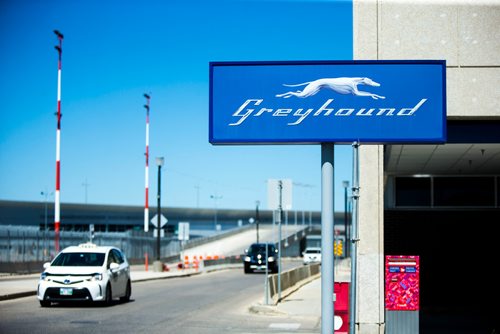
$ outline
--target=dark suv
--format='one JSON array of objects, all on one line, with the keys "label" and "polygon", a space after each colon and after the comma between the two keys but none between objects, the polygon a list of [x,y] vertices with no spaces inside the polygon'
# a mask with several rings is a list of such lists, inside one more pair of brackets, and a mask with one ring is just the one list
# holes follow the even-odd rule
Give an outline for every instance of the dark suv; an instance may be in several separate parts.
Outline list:
[{"label": "dark suv", "polygon": [[253,272],[257,270],[260,271],[265,271],[266,267],[266,263],[265,259],[266,255],[266,246],[267,244],[268,266],[268,270],[273,273],[278,273],[278,251],[274,245],[275,244],[253,243],[245,252],[245,256],[243,257],[244,263],[244,272],[247,273]]}]

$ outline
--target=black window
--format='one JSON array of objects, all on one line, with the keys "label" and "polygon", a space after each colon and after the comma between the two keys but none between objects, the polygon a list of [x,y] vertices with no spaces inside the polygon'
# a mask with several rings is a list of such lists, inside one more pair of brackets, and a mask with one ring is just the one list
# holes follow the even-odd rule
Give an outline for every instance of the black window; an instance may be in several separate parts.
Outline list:
[{"label": "black window", "polygon": [[398,177],[395,182],[396,196],[396,206],[411,206],[409,207],[418,206],[431,206],[431,177]]},{"label": "black window", "polygon": [[53,261],[52,266],[102,266],[104,262],[105,254],[101,253],[94,253],[82,252],[80,253],[62,253]]},{"label": "black window", "polygon": [[434,177],[434,206],[495,206],[495,186],[494,177]]}]

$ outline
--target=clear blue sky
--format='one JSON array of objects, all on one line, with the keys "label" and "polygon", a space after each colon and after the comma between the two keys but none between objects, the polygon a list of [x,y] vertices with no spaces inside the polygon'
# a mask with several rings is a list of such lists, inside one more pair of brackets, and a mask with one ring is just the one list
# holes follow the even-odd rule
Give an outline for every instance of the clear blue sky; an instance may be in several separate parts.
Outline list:
[{"label": "clear blue sky", "polygon": [[[150,206],[156,206],[157,174],[154,157],[165,156],[165,165],[162,172],[162,207],[214,207],[213,194],[221,198],[216,202],[219,208],[251,209],[259,199],[263,208],[267,208],[267,179],[290,179],[296,184],[293,190],[293,207],[298,210],[320,210],[320,147],[313,145],[287,146],[212,146],[208,142],[209,61],[299,60],[321,60],[352,59],[352,3],[348,1],[281,0],[235,1],[97,1],[3,0],[0,4],[0,200],[44,201],[41,191],[53,192],[55,188],[55,158],[57,94],[57,39],[52,30],[57,29],[64,33],[62,71],[61,190],[62,214],[66,203],[85,203],[86,188],[88,203],[144,206],[145,100],[142,93],[151,93],[150,140]],[[336,146],[335,186],[336,192],[335,209],[344,210],[342,180],[351,180],[351,146]]]}]

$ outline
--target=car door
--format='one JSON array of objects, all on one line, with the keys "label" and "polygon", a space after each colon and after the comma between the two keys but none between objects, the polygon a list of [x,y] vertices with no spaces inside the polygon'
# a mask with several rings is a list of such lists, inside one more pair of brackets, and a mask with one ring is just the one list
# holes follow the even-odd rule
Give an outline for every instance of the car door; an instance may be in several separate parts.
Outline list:
[{"label": "car door", "polygon": [[119,267],[116,273],[117,275],[117,286],[115,289],[117,293],[121,296],[125,295],[127,280],[128,280],[127,271],[127,266],[125,261],[122,255],[118,250],[114,249],[112,249],[113,258],[115,263],[119,264]]},{"label": "car door", "polygon": [[110,266],[111,266],[112,263],[118,263],[117,259],[115,257],[113,250],[110,250],[108,255],[107,270],[108,268],[109,277],[109,281],[111,285],[111,288],[113,297],[119,296],[121,293],[120,274],[120,270],[111,270]]}]

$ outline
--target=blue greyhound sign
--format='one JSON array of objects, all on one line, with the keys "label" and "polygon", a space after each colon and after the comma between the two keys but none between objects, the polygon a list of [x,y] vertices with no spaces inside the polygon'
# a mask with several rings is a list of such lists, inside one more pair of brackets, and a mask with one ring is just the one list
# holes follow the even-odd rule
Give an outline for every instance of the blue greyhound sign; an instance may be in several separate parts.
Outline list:
[{"label": "blue greyhound sign", "polygon": [[303,62],[210,62],[210,110],[209,139],[212,144],[274,144],[297,143],[310,144],[331,142],[340,143],[350,143],[356,141],[362,143],[442,143],[446,141],[446,61],[434,60],[430,61],[327,61]]}]

